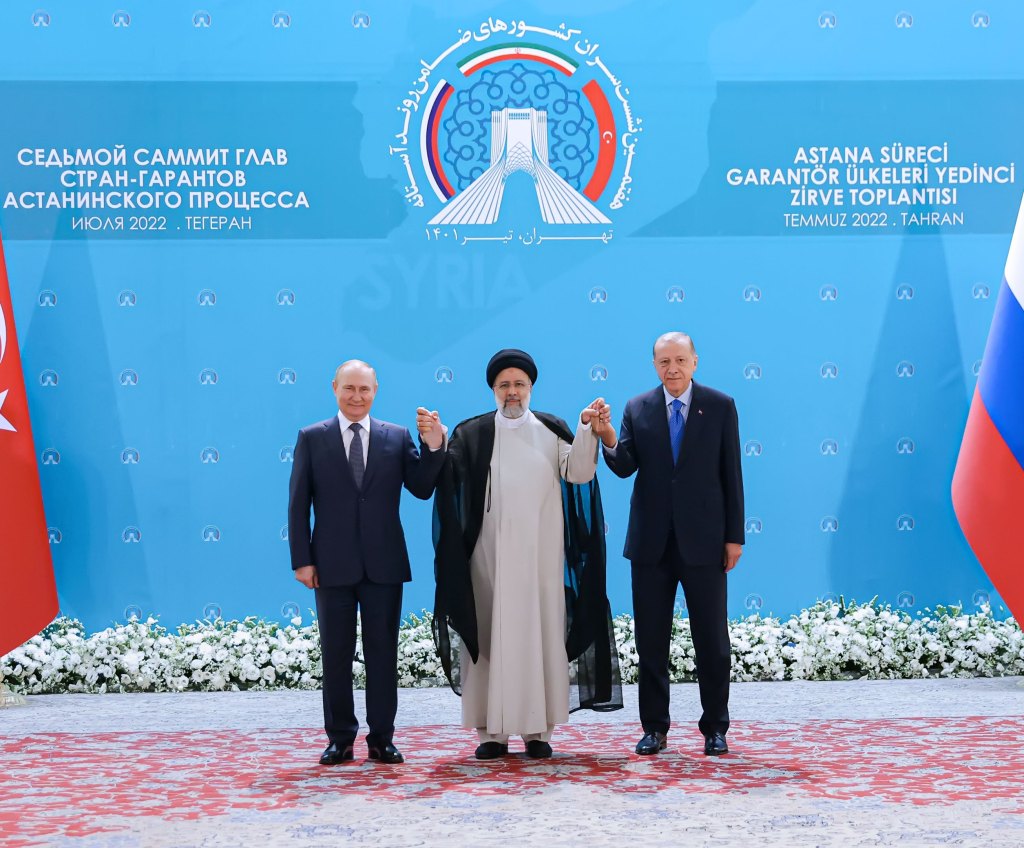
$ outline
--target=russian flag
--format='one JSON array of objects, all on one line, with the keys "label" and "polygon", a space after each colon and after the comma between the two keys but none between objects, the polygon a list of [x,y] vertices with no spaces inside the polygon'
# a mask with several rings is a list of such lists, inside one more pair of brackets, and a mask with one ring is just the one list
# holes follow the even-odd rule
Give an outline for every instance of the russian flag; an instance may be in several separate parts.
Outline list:
[{"label": "russian flag", "polygon": [[1019,525],[1024,523],[1024,203],[1021,204],[980,372],[952,482],[952,497],[956,515],[970,546],[1017,621],[1024,624],[1024,546],[1018,538]]}]

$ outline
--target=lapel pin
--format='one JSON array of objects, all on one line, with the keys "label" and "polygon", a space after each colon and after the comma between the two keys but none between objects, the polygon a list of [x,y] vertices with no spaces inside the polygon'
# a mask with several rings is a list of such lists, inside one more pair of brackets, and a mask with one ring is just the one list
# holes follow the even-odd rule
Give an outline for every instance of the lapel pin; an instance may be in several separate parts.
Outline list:
[{"label": "lapel pin", "polygon": [[698,415],[702,415],[703,414],[703,410],[702,409],[698,409]]}]

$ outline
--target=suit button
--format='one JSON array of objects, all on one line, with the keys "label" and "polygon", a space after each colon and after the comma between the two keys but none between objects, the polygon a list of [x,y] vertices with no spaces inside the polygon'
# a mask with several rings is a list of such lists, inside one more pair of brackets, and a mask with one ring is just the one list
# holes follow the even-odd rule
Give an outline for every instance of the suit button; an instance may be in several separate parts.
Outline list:
[{"label": "suit button", "polygon": [[366,500],[365,497],[360,497],[359,502],[361,503],[365,503]]}]

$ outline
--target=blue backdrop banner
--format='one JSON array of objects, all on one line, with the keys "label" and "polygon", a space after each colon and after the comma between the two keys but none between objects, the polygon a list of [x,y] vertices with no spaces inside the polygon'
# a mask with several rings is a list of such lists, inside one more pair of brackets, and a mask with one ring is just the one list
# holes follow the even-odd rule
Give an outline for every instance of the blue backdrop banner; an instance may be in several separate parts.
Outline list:
[{"label": "blue backdrop banner", "polygon": [[[364,10],[321,1],[100,6],[62,0],[16,1],[0,7],[0,213],[62,608],[91,627],[150,613],[171,624],[208,616],[288,618],[314,605],[288,569],[287,485],[296,430],[337,410],[329,385],[337,363],[355,356],[375,365],[381,383],[374,414],[413,428],[417,405],[438,409],[448,426],[494,406],[483,372],[491,353],[509,345],[530,350],[540,366],[532,406],[571,419],[597,395],[609,399],[616,423],[627,398],[657,385],[650,345],[668,329],[692,333],[700,359],[696,378],[736,397],[744,456],[747,549],[730,582],[730,613],[786,613],[839,594],[914,609],[945,602],[1000,603],[955,523],[948,490],[1021,193],[1024,8],[1012,0],[920,4],[735,0],[705,5],[617,0],[514,5],[473,2],[368,4]],[[602,469],[612,609],[629,611],[629,567],[621,557],[631,485]],[[409,497],[402,507],[415,578],[405,595],[407,612],[433,605],[430,507]]]}]

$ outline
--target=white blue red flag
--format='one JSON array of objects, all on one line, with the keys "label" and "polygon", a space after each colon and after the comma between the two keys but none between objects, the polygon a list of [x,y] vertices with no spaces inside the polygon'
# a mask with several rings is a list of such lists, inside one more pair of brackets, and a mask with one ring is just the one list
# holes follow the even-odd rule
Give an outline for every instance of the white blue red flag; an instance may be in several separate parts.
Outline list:
[{"label": "white blue red flag", "polygon": [[58,603],[24,380],[13,320],[13,312],[2,244],[0,240],[0,657],[37,634],[58,614]]},{"label": "white blue red flag", "polygon": [[952,493],[955,512],[970,546],[1017,621],[1024,624],[1024,546],[1018,534],[1024,521],[1024,206],[1022,202],[1015,227],[985,351],[953,479]]}]

